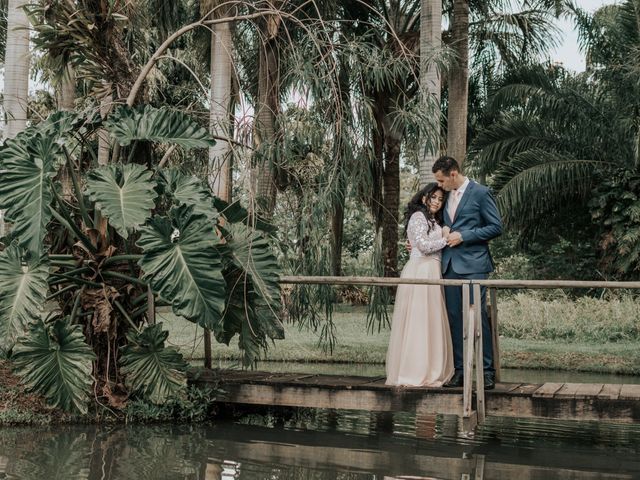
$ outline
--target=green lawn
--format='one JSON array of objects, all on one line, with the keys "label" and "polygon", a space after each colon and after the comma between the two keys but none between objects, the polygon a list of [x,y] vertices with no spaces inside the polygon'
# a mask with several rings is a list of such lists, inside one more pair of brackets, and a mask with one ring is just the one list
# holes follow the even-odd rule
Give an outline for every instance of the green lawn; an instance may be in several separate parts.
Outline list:
[{"label": "green lawn", "polygon": [[[623,311],[619,300],[611,302],[602,300],[595,304],[590,300],[575,302],[568,300],[541,301],[526,297],[516,297],[503,301],[500,306],[501,330],[522,338],[500,338],[502,366],[508,368],[551,369],[611,373],[640,374],[640,343],[630,325],[639,322],[628,315],[617,323],[614,316],[622,311],[629,313],[631,307],[623,302]],[[286,339],[275,343],[268,351],[265,360],[284,362],[322,362],[376,364],[384,363],[390,330],[384,329],[380,333],[368,334],[366,326],[366,308],[339,305],[333,318],[337,329],[337,344],[332,354],[324,350],[318,341],[319,334],[290,324],[285,325]],[[158,317],[170,331],[169,342],[178,347],[185,357],[194,360],[203,358],[202,329],[174,316],[166,310],[160,310]],[[233,340],[230,347],[213,342],[213,361],[236,360],[241,356],[236,344]],[[625,324],[625,334],[619,341],[598,340],[600,332],[611,332],[610,326]],[[561,319],[562,311],[566,317]],[[585,318],[589,314],[594,318]]]},{"label": "green lawn", "polygon": [[[383,330],[378,334],[366,334],[366,309],[362,307],[339,307],[334,317],[338,333],[338,342],[332,354],[324,350],[319,343],[319,334],[306,330],[300,330],[296,325],[285,324],[286,340],[277,342],[269,349],[266,359],[273,361],[376,363],[384,363],[389,335],[389,330]],[[169,342],[178,347],[186,357],[196,359],[203,358],[202,329],[171,314],[161,310],[158,314],[158,321],[163,321],[170,332]],[[231,346],[213,343],[213,359],[227,360],[239,358],[239,349],[232,339]]]}]

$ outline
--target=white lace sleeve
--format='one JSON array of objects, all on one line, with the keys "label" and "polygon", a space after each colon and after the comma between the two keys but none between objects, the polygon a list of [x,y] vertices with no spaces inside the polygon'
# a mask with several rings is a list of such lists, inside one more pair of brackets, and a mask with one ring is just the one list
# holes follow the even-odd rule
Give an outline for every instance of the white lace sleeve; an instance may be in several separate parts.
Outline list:
[{"label": "white lace sleeve", "polygon": [[432,228],[431,232],[429,232],[429,225],[427,220],[423,214],[418,212],[411,217],[408,228],[408,235],[413,247],[418,249],[422,254],[427,255],[443,249],[447,244],[446,239],[442,238],[440,228]]}]

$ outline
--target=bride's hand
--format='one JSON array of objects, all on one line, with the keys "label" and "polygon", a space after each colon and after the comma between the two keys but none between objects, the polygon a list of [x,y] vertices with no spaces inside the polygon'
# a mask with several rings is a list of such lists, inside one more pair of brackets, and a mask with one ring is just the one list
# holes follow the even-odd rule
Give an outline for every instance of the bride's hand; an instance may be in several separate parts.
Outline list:
[{"label": "bride's hand", "polygon": [[448,239],[448,237],[451,232],[451,231],[450,227],[446,226],[445,225],[442,229],[442,234],[443,238]]}]

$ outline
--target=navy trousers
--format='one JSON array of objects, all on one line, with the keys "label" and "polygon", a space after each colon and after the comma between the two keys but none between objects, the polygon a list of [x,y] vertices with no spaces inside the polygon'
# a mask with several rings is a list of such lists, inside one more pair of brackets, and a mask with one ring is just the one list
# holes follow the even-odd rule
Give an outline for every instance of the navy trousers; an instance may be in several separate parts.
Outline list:
[{"label": "navy trousers", "polygon": [[[457,372],[463,372],[463,327],[462,304],[462,286],[444,286],[445,293],[446,305],[451,334],[454,353],[454,367]],[[494,372],[491,329],[486,308],[486,287],[481,287],[481,309],[483,344],[483,368],[485,372]],[[488,274],[484,273],[468,274],[458,274],[449,266],[443,274],[443,279],[484,279],[488,278]],[[473,304],[473,292],[470,288],[470,300]]]}]

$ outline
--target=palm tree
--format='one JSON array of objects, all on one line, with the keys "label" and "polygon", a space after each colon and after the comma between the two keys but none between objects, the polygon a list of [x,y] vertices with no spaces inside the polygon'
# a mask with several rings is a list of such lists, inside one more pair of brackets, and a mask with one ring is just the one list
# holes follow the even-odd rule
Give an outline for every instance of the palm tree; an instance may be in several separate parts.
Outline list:
[{"label": "palm tree", "polygon": [[[421,77],[421,88],[423,93],[439,107],[441,100],[441,86],[440,73],[436,63],[431,60],[431,52],[440,50],[442,42],[442,0],[421,0],[420,27]],[[420,157],[419,166],[420,181],[422,185],[434,180],[431,168],[437,157],[440,143],[439,138],[440,134],[439,130],[434,133],[436,141],[433,148],[427,148],[428,142],[424,142],[424,155]]]},{"label": "palm tree", "polygon": [[26,127],[27,121],[28,86],[30,57],[29,52],[29,23],[24,7],[29,3],[25,0],[8,0],[8,7],[5,64],[5,73],[3,99],[3,107],[6,118],[6,124],[4,134],[4,138],[12,138]]},{"label": "palm tree", "polygon": [[469,83],[469,0],[453,0],[453,12],[451,18],[451,46],[456,55],[449,69],[448,88],[447,150],[447,154],[462,163],[466,155],[467,119]]},{"label": "palm tree", "polygon": [[[280,111],[280,79],[281,75],[280,66],[281,18],[274,15],[258,20],[258,34],[260,41],[258,48],[258,79],[254,123],[254,142],[257,150],[275,144],[277,132],[276,119]],[[275,207],[277,189],[273,165],[269,165],[268,155],[259,160],[255,178],[256,198],[258,207],[267,217],[271,215]],[[282,8],[283,0],[275,0],[272,5],[277,9]]]},{"label": "palm tree", "polygon": [[[2,48],[4,60],[4,78],[3,109],[6,120],[3,138],[12,138],[25,128],[27,123],[28,85],[30,59],[29,52],[29,24],[24,8],[27,4],[27,0],[7,0],[6,35],[2,36],[7,48]],[[5,236],[5,228],[4,211],[0,209],[0,238]]]},{"label": "palm tree", "polygon": [[[447,0],[445,4],[445,15],[449,21],[449,28],[443,35],[454,54],[448,73],[447,90],[447,153],[463,163],[467,153],[467,137],[472,126],[469,121],[469,101],[474,104],[474,115],[482,114],[487,96],[495,76],[506,69],[541,59],[556,42],[558,31],[552,21],[566,9],[564,3],[558,0],[524,0],[515,4],[509,0]],[[471,100],[469,94],[470,83],[473,88]],[[473,53],[470,65],[469,51]]]},{"label": "palm tree", "polygon": [[[215,195],[227,202],[231,202],[231,152],[230,143],[222,138],[231,138],[232,98],[233,50],[231,27],[227,22],[212,26],[210,49],[210,94],[209,127],[212,134],[219,138],[215,146],[209,147],[209,182]],[[232,10],[220,0],[207,0],[202,2],[201,9],[206,15],[209,11],[214,19],[228,16]]]},{"label": "palm tree", "polygon": [[[640,69],[636,54],[640,45],[639,12],[637,0],[628,0],[622,4],[603,8],[591,16],[579,10],[574,10],[588,54],[589,68],[586,73],[574,76],[553,65],[536,65],[505,73],[501,87],[491,100],[494,123],[484,128],[474,141],[471,156],[474,166],[492,176],[492,183],[498,194],[498,203],[508,226],[516,228],[524,238],[538,233],[543,226],[560,222],[563,218],[590,219],[592,215],[601,225],[603,232],[603,249],[610,252],[610,266],[622,273],[632,272],[640,267],[640,230],[636,214],[640,206],[637,202],[639,166],[640,110],[638,83]],[[581,233],[593,237],[593,229]]]}]

